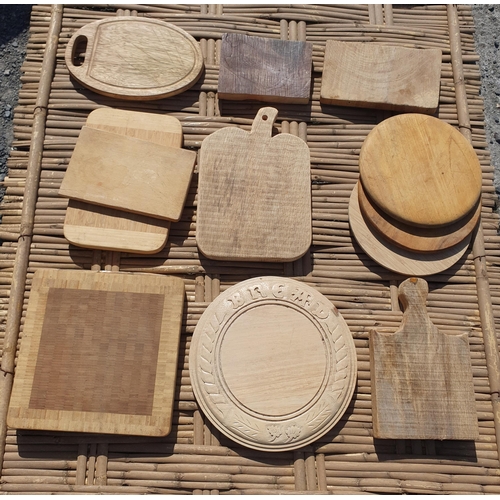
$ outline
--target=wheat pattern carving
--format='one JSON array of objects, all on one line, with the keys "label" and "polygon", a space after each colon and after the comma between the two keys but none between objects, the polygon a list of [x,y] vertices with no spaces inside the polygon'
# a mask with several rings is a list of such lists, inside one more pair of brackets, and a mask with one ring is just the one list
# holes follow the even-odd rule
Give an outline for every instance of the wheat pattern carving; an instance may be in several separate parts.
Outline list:
[{"label": "wheat pattern carving", "polygon": [[218,410],[223,416],[226,403],[226,399],[220,392],[217,385],[213,371],[213,360],[214,338],[212,338],[205,332],[201,340],[202,348],[199,367],[200,377],[204,384],[206,393],[208,394]]}]

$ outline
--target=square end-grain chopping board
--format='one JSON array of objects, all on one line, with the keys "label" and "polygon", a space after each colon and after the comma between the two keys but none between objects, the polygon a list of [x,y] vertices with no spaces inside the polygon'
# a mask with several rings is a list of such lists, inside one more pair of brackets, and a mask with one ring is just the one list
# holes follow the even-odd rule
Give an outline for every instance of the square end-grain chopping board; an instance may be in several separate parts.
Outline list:
[{"label": "square end-grain chopping board", "polygon": [[138,139],[83,126],[58,194],[66,197],[163,219],[179,221],[189,187],[196,159],[196,152],[165,146]]},{"label": "square end-grain chopping board", "polygon": [[272,137],[272,128],[278,112],[275,108],[268,107],[260,109],[254,121],[250,133],[236,127],[226,127],[213,133],[203,141],[200,152],[199,179],[196,236],[199,249],[206,257],[218,260],[245,261],[293,261],[305,254],[311,243],[312,234],[311,221],[311,189],[309,148],[303,140],[290,134],[282,133]]},{"label": "square end-grain chopping board", "polygon": [[[75,200],[69,200],[64,223],[64,236],[73,245],[91,248],[147,254],[158,252],[165,246],[170,228],[170,221],[111,208]],[[85,126],[139,139],[164,146],[181,148],[183,139],[181,122],[172,116],[109,108],[100,108],[90,112]]]},{"label": "square end-grain chopping board", "polygon": [[30,295],[24,331],[7,419],[8,426],[12,428],[157,436],[168,435],[171,427],[179,342],[184,300],[184,282],[178,277],[83,271],[47,270],[36,270]]},{"label": "square end-grain chopping board", "polygon": [[358,42],[345,42],[329,39],[326,44],[321,87],[320,101],[325,104],[405,111],[407,112],[434,113],[438,106],[442,55],[440,48],[422,49]]}]

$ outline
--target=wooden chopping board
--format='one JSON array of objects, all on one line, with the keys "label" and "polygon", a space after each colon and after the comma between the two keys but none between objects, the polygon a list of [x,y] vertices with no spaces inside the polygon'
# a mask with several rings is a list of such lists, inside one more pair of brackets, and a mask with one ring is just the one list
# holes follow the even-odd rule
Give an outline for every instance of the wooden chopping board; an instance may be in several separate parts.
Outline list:
[{"label": "wooden chopping board", "polygon": [[59,191],[60,195],[70,198],[163,219],[176,221],[180,218],[189,186],[196,159],[196,153],[182,149],[163,146],[150,142],[84,126],[79,137]]},{"label": "wooden chopping board", "polygon": [[447,249],[434,252],[415,252],[399,247],[392,243],[372,229],[364,218],[359,207],[358,194],[358,188],[356,184],[350,197],[349,210],[349,223],[354,237],[364,251],[377,263],[390,270],[408,276],[425,276],[442,272],[456,263],[465,254],[471,239],[471,234],[454,246]]},{"label": "wooden chopping board", "polygon": [[182,279],[170,276],[139,275],[85,271],[47,270],[35,271],[7,420],[8,426],[13,428],[155,436],[167,435],[171,428],[179,342],[184,298],[184,284]]},{"label": "wooden chopping board", "polygon": [[479,200],[469,214],[455,223],[438,228],[422,228],[404,224],[390,217],[377,207],[366,194],[362,186],[362,182],[358,182],[358,196],[360,209],[364,219],[369,221],[368,224],[389,241],[403,248],[417,252],[433,252],[443,250],[452,247],[460,242],[473,231],[479,220],[481,212],[481,204]]},{"label": "wooden chopping board", "polygon": [[[172,24],[153,19],[125,16],[105,19],[93,22],[79,29],[72,37],[68,43],[65,54],[65,62],[72,76],[85,86],[101,94],[117,98],[142,100],[157,99],[175,95],[188,89],[197,81],[203,71],[203,57],[198,42],[184,30]],[[83,62],[79,56],[80,50],[85,52]]]},{"label": "wooden chopping board", "polygon": [[214,259],[236,261],[292,261],[298,259],[308,250],[312,240],[310,158],[308,145],[298,137],[285,133],[271,137],[272,128],[278,112],[275,108],[268,107],[259,109],[250,133],[235,127],[227,127],[213,133],[203,141],[200,152],[198,204],[197,209],[197,243],[200,250],[205,256]]},{"label": "wooden chopping board", "polygon": [[316,440],[330,430],[343,415],[352,397],[356,381],[356,358],[354,342],[348,327],[341,315],[331,302],[314,288],[288,278],[278,277],[260,277],[244,281],[227,289],[210,304],[199,320],[191,341],[189,360],[190,377],[196,400],[207,417],[223,434],[241,445],[264,451],[282,451],[300,448]]},{"label": "wooden chopping board", "polygon": [[428,289],[427,283],[423,279],[411,278],[402,283],[399,288],[399,296],[405,308],[401,327],[393,334],[380,333],[374,330],[370,331],[370,344],[373,423],[374,438],[386,439],[450,439],[473,440],[479,438],[474,387],[467,334],[451,335],[440,333],[429,317],[426,308]]},{"label": "wooden chopping board", "polygon": [[[290,41],[267,38],[234,33],[224,33],[222,39],[218,88],[218,94],[219,98],[236,100],[247,99],[253,99],[270,102],[300,103],[305,104],[309,102],[311,82],[312,60],[312,43],[300,41]],[[289,78],[292,73],[294,78]]]},{"label": "wooden chopping board", "polygon": [[324,59],[320,99],[322,103],[328,104],[403,111],[407,112],[434,113],[438,106],[439,98],[442,53],[440,49],[420,49],[361,42],[345,42],[334,40],[327,40]]},{"label": "wooden chopping board", "polygon": [[[150,217],[70,199],[66,212],[64,227],[64,236],[71,243],[78,246],[108,250],[147,254],[159,252],[166,243],[171,222]],[[107,108],[101,108],[90,112],[85,126],[139,139],[161,145],[179,148],[182,144],[182,126],[178,119],[170,116]]]},{"label": "wooden chopping board", "polygon": [[392,217],[406,224],[425,227],[439,227],[453,223],[466,216],[475,206],[480,196],[482,179],[481,168],[479,161],[470,143],[452,126],[434,117],[418,114],[402,114],[387,119],[375,127],[368,135],[361,148],[359,161],[360,175],[365,191],[381,209]]}]

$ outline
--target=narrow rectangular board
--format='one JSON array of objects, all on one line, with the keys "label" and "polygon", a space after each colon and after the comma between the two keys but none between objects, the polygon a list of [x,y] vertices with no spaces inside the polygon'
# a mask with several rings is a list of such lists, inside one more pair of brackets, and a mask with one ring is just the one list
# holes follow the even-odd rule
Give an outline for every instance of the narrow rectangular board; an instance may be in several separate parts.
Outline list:
[{"label": "narrow rectangular board", "polygon": [[178,221],[181,215],[196,160],[196,153],[182,149],[163,146],[146,141],[84,126],[79,137],[59,191],[61,196],[172,221]]},{"label": "narrow rectangular board", "polygon": [[438,108],[442,54],[440,49],[421,49],[357,42],[345,42],[329,39],[326,43],[321,87],[320,102],[326,104],[426,113],[433,114]]},{"label": "narrow rectangular board", "polygon": [[374,438],[391,439],[443,439],[473,440],[479,437],[472,372],[467,334],[456,335],[440,333],[429,317],[425,305],[428,287],[424,279],[410,278],[399,286],[400,298],[406,306],[401,327],[393,334],[370,331],[370,349],[373,425]]},{"label": "narrow rectangular board", "polygon": [[154,436],[167,436],[171,428],[178,353],[184,298],[184,282],[178,277],[83,271],[74,271],[42,269],[35,271],[7,420],[8,426],[12,428]]},{"label": "narrow rectangular board", "polygon": [[278,102],[304,104],[309,102],[310,96],[312,61],[312,43],[300,41],[289,41],[230,33],[225,33],[222,37],[218,91],[218,96],[223,99],[235,100],[248,99],[260,100],[266,102]]}]

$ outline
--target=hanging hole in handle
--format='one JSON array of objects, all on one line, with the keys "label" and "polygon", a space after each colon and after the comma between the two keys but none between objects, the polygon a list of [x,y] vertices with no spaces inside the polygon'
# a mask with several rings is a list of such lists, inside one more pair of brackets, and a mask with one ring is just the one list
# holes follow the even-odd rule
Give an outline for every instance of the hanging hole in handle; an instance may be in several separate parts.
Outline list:
[{"label": "hanging hole in handle", "polygon": [[267,121],[268,119],[268,115],[264,114],[263,116],[262,114],[262,119],[263,121]]},{"label": "hanging hole in handle", "polygon": [[77,37],[74,43],[73,48],[71,61],[74,66],[82,66],[84,62],[87,48],[87,44],[88,40],[86,36],[81,35]]}]

